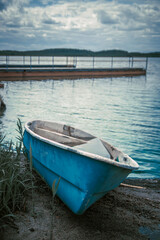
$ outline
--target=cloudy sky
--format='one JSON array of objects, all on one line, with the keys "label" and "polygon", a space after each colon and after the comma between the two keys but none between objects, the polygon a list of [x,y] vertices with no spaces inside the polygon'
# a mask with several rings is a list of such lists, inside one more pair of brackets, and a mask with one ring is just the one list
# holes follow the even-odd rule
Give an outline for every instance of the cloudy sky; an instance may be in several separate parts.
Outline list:
[{"label": "cloudy sky", "polygon": [[36,50],[52,48],[72,48],[87,49],[95,51],[113,49],[120,49],[130,51],[138,51],[143,52],[160,51],[160,0],[74,0],[67,0],[69,1],[61,0],[0,0],[0,50]]}]

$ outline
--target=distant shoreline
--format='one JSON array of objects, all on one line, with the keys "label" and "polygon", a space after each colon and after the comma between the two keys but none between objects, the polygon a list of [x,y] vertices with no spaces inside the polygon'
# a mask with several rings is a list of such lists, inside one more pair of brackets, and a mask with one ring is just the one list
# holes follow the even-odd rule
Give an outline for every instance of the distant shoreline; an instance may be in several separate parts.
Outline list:
[{"label": "distant shoreline", "polygon": [[89,57],[160,57],[160,52],[150,52],[146,53],[136,52],[130,52],[122,50],[118,50],[114,49],[115,50],[109,50],[95,51],[79,49],[59,48],[55,48],[51,49],[35,50],[28,51],[24,51],[6,50],[0,50],[0,56],[44,56],[68,56],[72,57],[76,56]]}]

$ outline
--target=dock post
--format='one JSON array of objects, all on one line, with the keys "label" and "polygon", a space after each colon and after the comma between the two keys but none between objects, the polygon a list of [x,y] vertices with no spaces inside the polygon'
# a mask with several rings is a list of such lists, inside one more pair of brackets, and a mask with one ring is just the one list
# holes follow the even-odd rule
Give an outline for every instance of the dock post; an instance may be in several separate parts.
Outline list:
[{"label": "dock post", "polygon": [[77,57],[76,55],[73,59],[73,64],[76,68],[77,64]]},{"label": "dock post", "polygon": [[132,69],[133,67],[134,58],[132,56]]},{"label": "dock post", "polygon": [[111,68],[113,68],[113,58],[112,56],[111,63]]},{"label": "dock post", "polygon": [[146,70],[147,72],[148,64],[148,57],[146,57]]},{"label": "dock post", "polygon": [[77,57],[76,55],[76,67],[77,65],[77,61],[78,63]]},{"label": "dock post", "polygon": [[93,70],[94,68],[94,55],[93,57]]},{"label": "dock post", "polygon": [[73,66],[75,66],[76,62],[76,58],[77,57],[73,56]]},{"label": "dock post", "polygon": [[25,65],[25,56],[23,56],[23,65]]},{"label": "dock post", "polygon": [[54,70],[54,56],[52,56],[52,67]]},{"label": "dock post", "polygon": [[130,67],[130,56],[129,58],[129,69]]},{"label": "dock post", "polygon": [[8,71],[8,56],[6,56],[6,68]]},{"label": "dock post", "polygon": [[68,67],[68,56],[66,56],[66,64]]},{"label": "dock post", "polygon": [[32,63],[32,57],[30,55],[30,69],[32,69],[32,65],[31,67]]}]

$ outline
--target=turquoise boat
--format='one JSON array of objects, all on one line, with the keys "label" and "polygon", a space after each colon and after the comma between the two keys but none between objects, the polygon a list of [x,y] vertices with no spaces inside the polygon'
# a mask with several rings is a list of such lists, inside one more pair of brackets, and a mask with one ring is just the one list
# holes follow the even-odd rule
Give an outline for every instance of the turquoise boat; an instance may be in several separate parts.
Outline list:
[{"label": "turquoise boat", "polygon": [[109,191],[119,186],[131,172],[139,167],[137,163],[131,158],[129,156],[107,142],[91,134],[73,127],[64,124],[53,122],[35,120],[26,123],[23,141],[29,158],[30,154],[30,149],[32,149],[32,161],[33,167],[42,177],[52,189],[53,182],[59,183],[57,182],[60,180],[57,192],[58,197],[76,214],[82,214],[96,201],[105,195]]}]

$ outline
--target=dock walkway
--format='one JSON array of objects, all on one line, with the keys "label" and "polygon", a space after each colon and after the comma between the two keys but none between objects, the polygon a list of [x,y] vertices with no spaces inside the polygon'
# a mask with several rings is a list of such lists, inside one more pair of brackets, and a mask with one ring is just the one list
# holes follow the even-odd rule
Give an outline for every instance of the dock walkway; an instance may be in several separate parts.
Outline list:
[{"label": "dock walkway", "polygon": [[[76,57],[59,57],[58,60],[53,56],[44,60],[43,57],[37,56],[32,57],[24,56],[20,58],[20,56],[15,57],[11,56],[7,56],[0,59],[0,81],[35,80],[52,79],[56,80],[63,79],[68,79],[91,78],[112,77],[129,76],[133,76],[146,75],[148,59],[135,59],[131,58],[115,60],[114,58],[94,58],[82,57],[84,58]],[[143,66],[141,67],[134,66],[135,63],[143,63]],[[117,62],[121,65],[120,67],[115,66]],[[121,66],[124,61],[125,67]],[[105,68],[105,64],[107,65]]]}]

